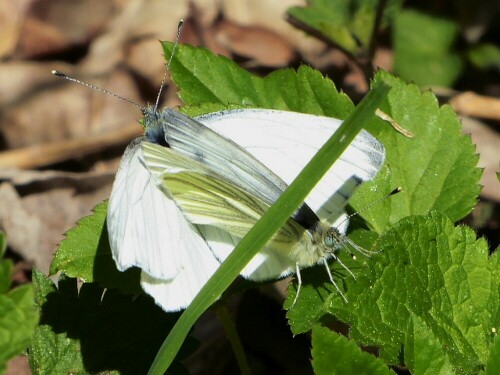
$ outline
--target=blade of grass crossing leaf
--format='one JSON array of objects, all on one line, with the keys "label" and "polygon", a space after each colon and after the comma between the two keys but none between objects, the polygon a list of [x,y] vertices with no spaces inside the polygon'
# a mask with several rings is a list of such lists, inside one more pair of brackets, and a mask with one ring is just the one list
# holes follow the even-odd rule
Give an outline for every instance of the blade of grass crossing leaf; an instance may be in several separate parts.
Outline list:
[{"label": "blade of grass crossing leaf", "polygon": [[390,85],[380,80],[346,119],[340,127],[317,153],[275,203],[262,217],[240,242],[202,289],[181,316],[163,343],[148,373],[150,375],[162,375],[172,362],[188,333],[197,320],[217,299],[255,255],[288,219],[294,211],[305,199],[308,194],[353,140],[372,116],[379,105],[387,95],[390,89]]}]

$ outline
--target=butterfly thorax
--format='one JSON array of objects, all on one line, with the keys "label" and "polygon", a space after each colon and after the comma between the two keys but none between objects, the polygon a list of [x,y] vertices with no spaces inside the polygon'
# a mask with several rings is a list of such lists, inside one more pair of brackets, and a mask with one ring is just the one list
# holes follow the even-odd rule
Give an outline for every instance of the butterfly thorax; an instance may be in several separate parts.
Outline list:
[{"label": "butterfly thorax", "polygon": [[145,139],[152,143],[157,144],[168,147],[169,146],[166,140],[165,133],[165,129],[163,125],[162,114],[158,111],[156,107],[152,106],[146,106],[142,111],[144,116],[143,123],[145,129],[144,134]]},{"label": "butterfly thorax", "polygon": [[343,236],[336,227],[332,227],[327,221],[318,221],[313,229],[304,231],[302,238],[292,250],[291,252],[291,256],[300,267],[309,267],[317,264],[324,259],[332,258],[341,248]]}]

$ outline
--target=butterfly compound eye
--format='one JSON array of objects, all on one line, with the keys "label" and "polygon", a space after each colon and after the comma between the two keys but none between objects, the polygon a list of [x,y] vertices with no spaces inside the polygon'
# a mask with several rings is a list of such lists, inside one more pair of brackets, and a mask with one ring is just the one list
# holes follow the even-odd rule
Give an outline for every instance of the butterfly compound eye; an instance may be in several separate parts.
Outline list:
[{"label": "butterfly compound eye", "polygon": [[334,250],[339,248],[340,247],[340,243],[341,233],[336,228],[332,227],[330,227],[326,232],[323,241],[326,247],[328,247],[334,249]]}]

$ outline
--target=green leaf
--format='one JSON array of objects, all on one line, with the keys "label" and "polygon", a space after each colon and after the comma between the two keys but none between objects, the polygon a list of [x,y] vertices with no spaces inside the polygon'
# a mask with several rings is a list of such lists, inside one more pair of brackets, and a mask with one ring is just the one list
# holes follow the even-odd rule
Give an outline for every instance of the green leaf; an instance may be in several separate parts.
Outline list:
[{"label": "green leaf", "polygon": [[[177,318],[177,314],[166,314],[147,296],[134,297],[121,295],[115,290],[104,290],[95,284],[85,283],[78,289],[76,279],[61,276],[57,288],[48,277],[34,269],[33,278],[37,303],[42,315],[40,323],[33,336],[29,359],[32,374],[67,374],[71,373],[86,374],[140,374],[146,372],[165,334],[171,327]],[[172,373],[186,373],[182,366],[177,365],[172,368]]]},{"label": "green leaf", "polygon": [[409,327],[405,339],[405,349],[404,347],[405,363],[413,375],[420,375],[449,374],[453,373],[447,354],[437,338],[431,330],[426,325],[422,319],[412,314],[411,318],[409,322]]},{"label": "green leaf", "polygon": [[500,335],[499,337],[496,331],[494,333],[494,339],[492,344],[490,348],[490,351],[485,370],[484,375],[493,375],[497,374],[500,367]]},{"label": "green leaf", "polygon": [[[288,9],[288,14],[294,24],[310,33],[315,33],[319,35],[324,39],[334,44],[346,52],[352,55],[366,55],[371,42],[376,14],[376,9],[379,4],[377,0],[309,0],[306,7],[293,7]],[[382,26],[386,26],[388,22],[399,11],[402,1],[398,0],[389,0],[385,5],[382,21]]]},{"label": "green leaf", "polygon": [[459,30],[457,25],[452,21],[411,10],[407,10],[399,14],[395,20],[393,37],[394,41],[394,71],[407,81],[413,81],[422,86],[428,85],[449,86],[457,79],[463,69],[463,62],[458,53],[452,49]]},{"label": "green leaf", "polygon": [[[193,116],[228,108],[232,105],[239,107],[254,107],[294,111],[344,119],[353,110],[354,106],[350,99],[344,94],[338,92],[333,82],[308,66],[301,66],[297,71],[290,69],[278,70],[263,78],[254,76],[231,61],[224,57],[216,55],[204,48],[197,48],[187,45],[182,45],[177,48],[171,64],[171,71],[172,79],[179,88],[179,96],[187,106],[203,106],[204,111],[197,108],[187,111],[189,115]],[[173,44],[165,41],[163,44],[165,56],[170,56]]]},{"label": "green leaf", "polygon": [[385,363],[379,359],[363,351],[357,346],[355,342],[349,340],[345,337],[327,328],[316,325],[312,331],[312,362],[315,375],[323,375],[340,374],[344,375],[355,374],[369,374],[371,375],[394,374],[394,372],[390,371]]},{"label": "green leaf", "polygon": [[34,305],[33,291],[31,285],[22,285],[9,291],[11,281],[13,265],[11,260],[3,260],[6,249],[6,242],[4,234],[0,232],[0,373],[4,372],[8,360],[24,352],[30,341],[32,333],[38,322],[39,316]]},{"label": "green leaf", "polygon": [[[381,233],[389,223],[393,223],[407,216],[424,214],[431,210],[442,212],[455,222],[464,218],[476,204],[480,189],[479,181],[483,170],[477,167],[478,156],[469,136],[462,135],[460,121],[448,105],[439,107],[436,97],[430,92],[421,93],[419,88],[413,84],[407,84],[385,72],[380,72],[375,76],[375,81],[382,78],[392,83],[392,88],[386,100],[379,108],[393,119],[401,126],[414,134],[414,138],[408,138],[393,130],[387,121],[381,120],[370,127],[370,132],[385,145],[387,154],[385,168],[372,183],[364,184],[350,203],[358,212],[375,200],[377,196],[381,197],[389,191],[398,186],[402,187],[403,192],[363,212],[362,216],[376,232]],[[375,185],[379,189],[373,194],[364,194],[373,190]]]},{"label": "green leaf", "polygon": [[314,30],[325,38],[353,55],[359,53],[361,49],[367,48],[370,42],[375,18],[376,1],[367,0],[361,1],[337,0],[309,0],[306,7],[293,7],[288,9],[289,16],[295,21],[294,23],[302,24],[306,30]]},{"label": "green leaf", "polygon": [[[431,210],[439,211],[456,221],[468,214],[475,205],[480,189],[479,181],[482,171],[476,166],[478,159],[470,138],[461,134],[459,121],[448,106],[439,107],[436,99],[430,91],[422,94],[416,85],[408,84],[383,72],[378,72],[376,80],[383,78],[393,84],[386,102],[379,107],[403,127],[414,133],[414,138],[407,138],[397,132],[385,121],[379,120],[369,124],[370,130],[386,147],[387,156],[385,166],[374,181],[363,184],[350,201],[351,206],[358,212],[373,231],[355,231],[349,236],[357,243],[367,249],[381,250],[377,247],[371,248],[377,233],[383,233],[389,225],[407,216],[425,214]],[[320,307],[327,301],[338,298],[338,293],[328,280],[326,273],[322,267],[315,267],[309,272],[302,272],[302,290],[297,303],[288,313],[294,333],[305,332],[324,315]],[[368,267],[378,256],[373,259],[360,256],[354,261],[341,253],[341,259],[354,273],[358,278],[366,272]],[[402,192],[371,207],[364,209],[397,186],[402,187]],[[339,272],[338,282],[345,276],[346,282],[352,279],[340,266],[333,263],[333,269]],[[286,306],[291,306],[294,299],[296,286],[289,288]]]},{"label": "green leaf", "polygon": [[96,282],[104,288],[116,288],[125,293],[133,294],[141,291],[139,284],[140,269],[131,269],[124,272],[118,271],[112,257],[105,223],[106,217],[107,201],[97,205],[93,210],[93,214],[81,219],[74,228],[70,229],[66,234],[66,238],[60,243],[50,267],[50,275],[61,271],[68,276],[80,278],[85,282]]},{"label": "green leaf", "polygon": [[483,43],[471,48],[468,52],[468,58],[477,68],[482,69],[486,69],[493,68],[500,72],[500,48],[496,45],[487,43]]},{"label": "green leaf", "polygon": [[[389,363],[401,364],[400,352],[405,340],[409,322],[413,315],[420,318],[433,333],[446,353],[454,370],[461,369],[460,373],[475,373],[480,365],[486,363],[492,338],[491,329],[500,325],[500,308],[498,294],[500,286],[500,260],[498,252],[489,257],[487,243],[482,239],[477,240],[474,231],[465,227],[454,227],[452,222],[441,214],[435,212],[424,216],[412,216],[402,220],[378,239],[375,246],[381,253],[366,261],[364,271],[357,274],[357,279],[345,278],[349,304],[344,304],[339,297],[333,294],[326,298],[312,294],[305,296],[310,304],[313,299],[321,300],[323,313],[332,315],[349,324],[351,337],[360,344],[380,347],[380,357]],[[313,304],[318,309],[319,300]],[[290,320],[295,333],[294,321]],[[332,288],[325,283],[324,288]],[[306,304],[299,299],[298,304]]]}]

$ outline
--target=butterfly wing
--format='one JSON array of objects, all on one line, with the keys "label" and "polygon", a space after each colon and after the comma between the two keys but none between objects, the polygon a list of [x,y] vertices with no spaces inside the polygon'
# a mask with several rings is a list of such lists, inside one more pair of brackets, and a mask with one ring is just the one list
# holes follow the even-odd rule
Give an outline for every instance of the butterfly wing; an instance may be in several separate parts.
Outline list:
[{"label": "butterfly wing", "polygon": [[[288,185],[298,174],[314,155],[338,128],[342,122],[338,119],[284,111],[257,109],[246,109],[217,112],[195,118],[214,131],[236,143],[270,169]],[[355,189],[361,182],[373,179],[382,166],[385,158],[385,150],[382,144],[364,129],[356,138],[306,198],[307,205],[321,218],[333,222],[342,211]]]},{"label": "butterfly wing", "polygon": [[[110,200],[108,227],[113,254],[118,266],[122,270],[134,265],[143,269],[142,286],[166,311],[174,311],[187,306],[197,292],[219,265],[198,233],[201,232],[218,259],[223,260],[232,250],[239,239],[233,225],[233,234],[215,226],[207,225],[191,226],[169,197],[169,193],[150,182],[151,174],[145,169],[138,155],[138,140],[127,149],[118,172]],[[281,111],[255,110],[239,110],[215,113],[198,119],[231,141],[221,143],[221,137],[201,127],[184,115],[168,117],[161,122],[171,121],[164,131],[172,135],[167,141],[176,149],[184,152],[227,179],[227,187],[237,184],[245,184],[256,188],[247,195],[252,198],[257,197],[274,202],[284,189],[283,180],[289,184],[315,153],[338,127],[338,120]],[[370,179],[376,174],[384,159],[384,148],[367,133],[362,132],[342,157],[344,164],[336,163],[305,201],[316,210],[321,218],[333,215],[343,206],[359,182]],[[289,274],[295,266],[283,254],[268,246],[257,255],[241,274],[256,281]],[[158,222],[148,229],[142,222],[147,223]],[[269,173],[269,169],[275,170],[276,174]],[[179,232],[186,238],[179,239]],[[179,133],[174,129],[186,129]],[[261,163],[270,166],[263,169]],[[250,158],[244,149],[249,150]],[[186,122],[191,126],[183,127]]]},{"label": "butterfly wing", "polygon": [[156,301],[167,311],[175,311],[187,306],[199,290],[203,286],[219,265],[206,243],[196,229],[184,217],[172,199],[168,197],[153,183],[151,174],[142,163],[139,157],[140,145],[143,139],[139,138],[130,143],[125,152],[115,179],[108,206],[107,225],[112,255],[119,270],[124,270],[136,265],[143,270],[141,281],[143,288],[150,294],[154,293]]},{"label": "butterfly wing", "polygon": [[165,139],[169,146],[179,153],[193,160],[198,160],[219,175],[231,181],[240,181],[244,183],[249,180],[257,182],[253,185],[246,184],[246,188],[253,196],[260,197],[266,201],[276,201],[286,187],[283,181],[264,164],[259,163],[255,158],[241,147],[229,139],[222,137],[191,117],[170,109],[165,109],[160,114]]},{"label": "butterfly wing", "polygon": [[[250,192],[215,173],[205,165],[181,155],[174,150],[150,143],[144,142],[142,146],[144,161],[151,173],[158,179],[158,183],[168,194],[172,196],[190,223],[195,224],[209,244],[220,243],[226,245],[231,252],[235,245],[253,226],[269,208],[272,202],[264,202]],[[289,273],[294,264],[287,255],[289,251],[304,235],[305,230],[290,219],[275,235],[268,244],[250,263],[241,274],[245,276],[250,274],[252,279],[262,280],[284,275]]]},{"label": "butterfly wing", "polygon": [[[171,195],[190,223],[200,225],[211,225],[222,229],[237,237],[243,237],[271,206],[272,202],[265,202],[254,196],[244,188],[235,185],[224,177],[216,174],[203,164],[182,155],[171,149],[147,142],[142,142],[142,152],[144,161],[150,172],[157,178],[160,188],[164,189],[167,195]],[[304,230],[290,219],[272,240],[277,248],[279,243],[289,243],[300,239]]]},{"label": "butterfly wing", "polygon": [[[198,160],[220,175],[241,186],[250,187],[252,194],[274,202],[281,193],[284,186],[292,181],[317,151],[340,126],[341,121],[336,119],[284,111],[251,109],[217,112],[195,118],[213,131],[212,133],[199,126],[198,122],[186,121],[182,115],[169,123],[182,124],[165,129],[168,135],[167,139],[172,148],[191,158]],[[347,201],[361,182],[372,179],[381,167],[385,157],[385,151],[382,145],[366,131],[362,131],[308,196],[306,202],[321,218],[333,223],[337,222]],[[261,280],[289,274],[293,269],[287,259],[283,259],[271,248],[267,247],[262,250],[242,272],[243,276],[256,280]],[[230,254],[239,239],[227,232],[214,227],[207,226],[199,228],[216,256],[222,261]],[[265,182],[267,174],[271,176],[271,183]],[[253,155],[249,160],[248,154]],[[276,181],[276,178],[285,182]]]}]

